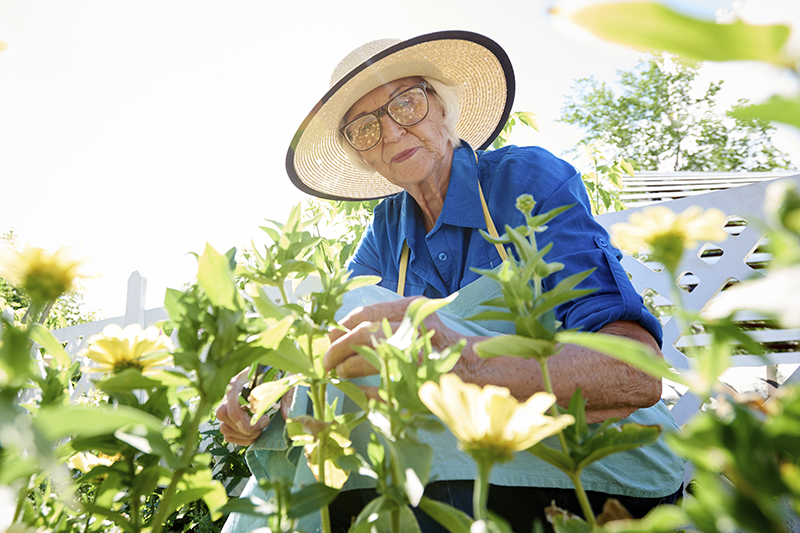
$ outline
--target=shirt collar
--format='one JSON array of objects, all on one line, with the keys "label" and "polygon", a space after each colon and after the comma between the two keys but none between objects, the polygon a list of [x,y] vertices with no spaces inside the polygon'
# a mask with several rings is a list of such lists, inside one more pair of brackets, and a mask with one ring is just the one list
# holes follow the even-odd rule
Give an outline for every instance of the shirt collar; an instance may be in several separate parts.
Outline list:
[{"label": "shirt collar", "polygon": [[[478,166],[474,151],[463,139],[460,146],[454,150],[449,184],[442,211],[433,230],[434,232],[443,224],[454,226],[485,229],[485,222],[478,189]],[[411,257],[413,253],[418,220],[415,202],[408,192],[403,191],[398,195],[401,202],[399,226],[399,239],[396,251],[396,262],[400,260],[403,242],[407,241],[411,249]]]},{"label": "shirt collar", "polygon": [[450,179],[442,211],[436,226],[443,224],[455,226],[474,228],[486,228],[478,188],[478,167],[474,150],[462,139],[460,147],[454,150]]}]

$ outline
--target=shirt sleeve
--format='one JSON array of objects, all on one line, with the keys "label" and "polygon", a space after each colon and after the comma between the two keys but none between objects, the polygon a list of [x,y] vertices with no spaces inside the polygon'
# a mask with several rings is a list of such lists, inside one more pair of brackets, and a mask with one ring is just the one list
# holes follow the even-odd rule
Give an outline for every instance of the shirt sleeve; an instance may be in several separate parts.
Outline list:
[{"label": "shirt sleeve", "polygon": [[[496,165],[491,175],[500,182],[491,184],[492,192],[502,197],[495,199],[504,203],[506,211],[517,211],[514,207],[517,196],[524,193],[531,194],[536,202],[534,214],[544,213],[560,206],[573,205],[570,209],[558,215],[549,223],[546,231],[537,235],[537,243],[540,249],[552,241],[553,247],[544,259],[549,263],[560,262],[565,268],[543,280],[545,290],[550,290],[566,277],[591,269],[595,269],[577,288],[595,290],[590,294],[555,308],[557,318],[569,329],[576,328],[586,331],[597,331],[607,324],[621,320],[637,322],[650,332],[661,346],[662,332],[660,323],[645,307],[641,296],[636,291],[620,263],[621,253],[610,244],[607,232],[592,216],[589,200],[579,173],[570,165],[542,149],[517,148],[509,151]],[[492,214],[504,212],[501,206],[494,201],[489,203],[497,206],[491,209]],[[516,217],[509,225],[516,226],[523,222],[518,211]]]},{"label": "shirt sleeve", "polygon": [[369,275],[381,276],[380,267],[380,256],[376,247],[373,222],[370,222],[361,240],[357,246],[356,251],[346,267],[350,270],[352,276]]}]

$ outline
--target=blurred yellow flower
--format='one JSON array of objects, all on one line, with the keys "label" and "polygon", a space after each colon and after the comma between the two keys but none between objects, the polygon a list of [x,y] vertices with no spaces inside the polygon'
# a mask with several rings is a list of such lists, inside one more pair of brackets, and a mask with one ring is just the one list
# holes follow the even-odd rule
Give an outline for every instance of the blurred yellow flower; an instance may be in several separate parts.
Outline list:
[{"label": "blurred yellow flower", "polygon": [[121,455],[109,456],[102,453],[95,455],[89,452],[79,452],[71,457],[66,465],[70,468],[76,469],[84,473],[88,473],[93,467],[100,465],[110,466],[115,462],[121,458]]},{"label": "blurred yellow flower", "polygon": [[27,246],[21,253],[13,250],[5,252],[0,259],[0,274],[26,293],[35,302],[41,304],[55,299],[72,288],[73,282],[78,274],[78,267],[83,261],[79,259],[75,259],[67,249],[61,247],[51,255],[43,249]]},{"label": "blurred yellow flower", "polygon": [[0,52],[5,51],[3,50],[7,49],[7,45],[4,41],[0,40]]},{"label": "blurred yellow flower", "polygon": [[103,372],[110,371],[118,373],[128,368],[135,368],[140,370],[145,374],[158,372],[161,367],[172,363],[172,356],[167,352],[173,347],[168,336],[163,335],[160,329],[151,326],[144,330],[137,324],[132,324],[123,329],[116,325],[106,326],[101,334],[95,335],[89,339],[87,347],[80,351],[78,355],[88,358],[98,363],[98,367],[83,369],[89,372]]},{"label": "blurred yellow flower", "polygon": [[728,235],[724,228],[726,217],[724,213],[716,209],[703,210],[700,206],[691,206],[680,214],[676,214],[665,206],[654,206],[630,215],[628,223],[616,223],[611,228],[611,238],[615,246],[630,253],[652,253],[655,260],[661,262],[671,271],[676,268],[684,250],[695,248],[700,241],[713,241],[718,242],[724,240]]},{"label": "blurred yellow flower", "polygon": [[482,388],[475,384],[463,383],[456,374],[443,374],[440,379],[440,385],[430,381],[423,384],[419,392],[420,399],[435,415],[441,419],[459,441],[463,450],[469,454],[493,453],[497,460],[510,460],[514,452],[525,450],[536,444],[545,438],[558,433],[565,427],[574,423],[572,415],[563,415],[556,418],[544,414],[555,401],[555,396],[544,392],[536,393],[523,403],[517,401],[507,388],[488,385]]},{"label": "blurred yellow flower", "polygon": [[629,218],[629,223],[618,223],[613,225],[611,229],[612,239],[617,247],[632,253],[637,253],[641,251],[651,251],[654,245],[661,237],[673,235],[681,239],[686,249],[694,248],[699,241],[713,241],[718,242],[724,240],[729,234],[723,229],[726,219],[726,215],[718,209],[712,208],[704,211],[700,206],[691,206],[681,213],[677,215],[667,207],[661,206],[654,206],[632,214]]}]

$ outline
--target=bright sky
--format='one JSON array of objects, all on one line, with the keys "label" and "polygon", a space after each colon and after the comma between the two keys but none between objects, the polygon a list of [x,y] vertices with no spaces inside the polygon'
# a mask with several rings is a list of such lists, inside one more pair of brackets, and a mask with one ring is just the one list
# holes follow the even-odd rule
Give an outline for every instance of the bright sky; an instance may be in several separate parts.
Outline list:
[{"label": "bright sky", "polygon": [[[471,0],[406,0],[399,2],[309,0],[289,2],[258,0],[221,1],[105,0],[0,0],[0,39],[9,46],[0,56],[0,234],[13,229],[21,242],[54,250],[60,246],[73,246],[88,259],[84,270],[99,277],[87,283],[86,302],[108,317],[124,314],[127,278],[135,270],[148,279],[147,307],[162,306],[165,287],[178,287],[192,278],[197,264],[189,252],[201,252],[206,241],[220,251],[261,238],[264,219],[285,220],[290,206],[306,198],[292,187],[284,171],[285,152],[296,128],[328,87],[330,73],[343,56],[364,42],[387,37],[407,38],[444,29],[472,30],[495,39],[508,51],[518,79],[514,110],[539,113],[541,134],[525,133],[511,137],[516,144],[538,144],[560,155],[581,137],[572,127],[554,122],[574,79],[591,76],[613,81],[616,69],[631,69],[640,55],[625,48],[576,36],[556,27],[546,11],[553,1],[509,0],[499,3]],[[728,80],[726,98],[731,102],[741,97],[763,99],[776,89],[790,90],[792,81],[766,68],[738,64],[708,67],[709,78]],[[748,0],[741,14],[756,22],[800,21],[794,0]],[[717,9],[731,8],[730,0],[668,1],[669,5],[711,19]],[[800,162],[800,137],[786,134],[776,141]]]}]

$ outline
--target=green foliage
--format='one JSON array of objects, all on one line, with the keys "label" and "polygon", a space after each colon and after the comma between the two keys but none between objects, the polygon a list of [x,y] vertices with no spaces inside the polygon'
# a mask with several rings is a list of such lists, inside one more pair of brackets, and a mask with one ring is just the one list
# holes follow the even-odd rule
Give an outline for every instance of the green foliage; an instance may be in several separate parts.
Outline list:
[{"label": "green foliage", "polygon": [[538,124],[535,113],[523,111],[524,112],[514,112],[510,113],[508,120],[501,131],[492,143],[492,149],[498,149],[507,144],[512,130],[517,123],[517,119],[522,124],[527,126],[539,132]]},{"label": "green foliage", "polygon": [[610,161],[604,156],[603,151],[598,143],[590,143],[580,142],[579,147],[584,153],[585,158],[588,159],[593,170],[587,173],[582,174],[582,179],[591,203],[592,214],[597,215],[609,212],[626,209],[620,200],[620,194],[623,188],[622,175],[633,176],[634,170],[640,168],[637,162],[633,160],[627,160],[621,157],[614,161]]},{"label": "green foliage", "polygon": [[712,83],[702,94],[694,96],[699,65],[690,61],[658,55],[648,60],[642,60],[632,71],[618,71],[618,80],[614,86],[591,77],[578,80],[574,86],[574,94],[569,96],[563,108],[560,121],[581,127],[584,132],[583,144],[598,142],[609,148],[613,159],[621,158],[636,161],[643,170],[708,171],[764,171],[789,168],[787,157],[772,144],[773,127],[763,119],[746,117],[741,111],[747,104],[742,100],[729,111],[736,118],[723,118],[718,115],[716,98],[724,82]]},{"label": "green foliage", "polygon": [[584,7],[573,16],[574,21],[600,37],[627,45],[638,50],[667,51],[695,60],[727,61],[736,60],[757,60],[783,66],[794,65],[785,54],[783,48],[790,34],[790,28],[784,25],[750,25],[738,20],[730,24],[719,24],[690,17],[654,2],[636,2],[625,4],[603,4]]}]

